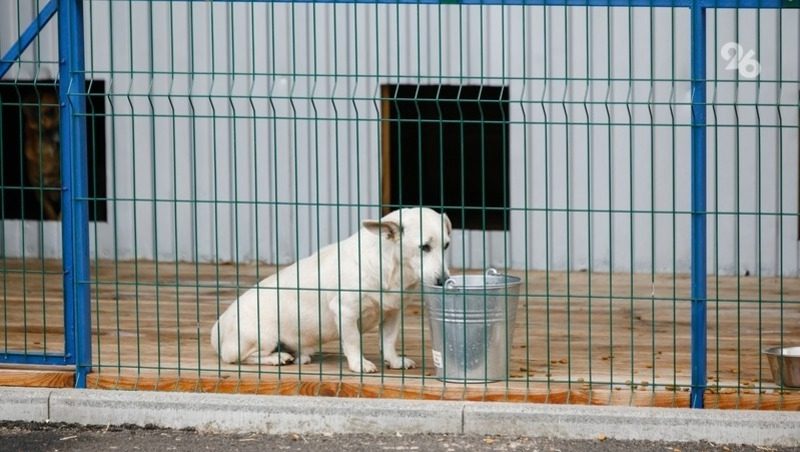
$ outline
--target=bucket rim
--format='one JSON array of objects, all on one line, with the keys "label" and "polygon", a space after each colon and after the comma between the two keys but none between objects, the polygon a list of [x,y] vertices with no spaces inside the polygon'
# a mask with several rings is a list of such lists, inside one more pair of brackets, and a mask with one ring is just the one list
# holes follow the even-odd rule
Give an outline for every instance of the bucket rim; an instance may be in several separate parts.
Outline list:
[{"label": "bucket rim", "polygon": [[[476,273],[474,274],[465,274],[452,276],[442,285],[425,284],[425,287],[439,292],[443,291],[448,292],[483,291],[505,288],[516,286],[521,284],[522,279],[516,276],[496,272],[497,270],[490,268],[483,274]],[[503,278],[504,281],[495,283],[475,284],[467,284],[459,285],[455,284],[455,278],[459,278],[466,283],[467,278],[472,279],[483,276],[487,278]]]}]

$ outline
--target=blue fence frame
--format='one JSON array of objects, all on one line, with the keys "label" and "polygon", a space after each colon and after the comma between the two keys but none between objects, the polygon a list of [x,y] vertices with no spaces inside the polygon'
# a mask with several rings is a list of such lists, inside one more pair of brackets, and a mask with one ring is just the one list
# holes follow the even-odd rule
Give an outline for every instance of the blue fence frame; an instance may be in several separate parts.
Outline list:
[{"label": "blue fence frame", "polygon": [[75,386],[81,388],[86,387],[86,376],[91,368],[91,312],[89,292],[88,188],[85,110],[84,51],[84,37],[82,0],[50,0],[0,60],[0,77],[4,76],[53,17],[58,12],[59,66],[59,94],[61,150],[60,148],[62,191],[62,244],[64,303],[64,354],[1,353],[0,358],[1,362],[40,365],[75,365]]},{"label": "blue fence frame", "polygon": [[[53,16],[58,11],[59,59],[59,98],[61,117],[62,221],[64,289],[65,354],[61,355],[38,355],[15,353],[0,353],[3,362],[30,364],[61,364],[76,365],[75,387],[86,387],[86,376],[91,368],[91,312],[89,290],[88,190],[86,129],[85,124],[84,38],[82,0],[50,0],[0,61],[0,77],[4,76]],[[707,163],[706,82],[706,9],[722,8],[800,8],[800,0],[315,0],[320,3],[455,4],[617,7],[674,7],[689,8],[691,12],[691,78],[692,82],[691,117],[691,320],[691,384],[690,407],[702,409],[707,377],[707,289],[706,204],[707,192],[706,169]],[[212,0],[219,2],[289,2],[293,0]],[[210,0],[184,0],[208,2]]]}]

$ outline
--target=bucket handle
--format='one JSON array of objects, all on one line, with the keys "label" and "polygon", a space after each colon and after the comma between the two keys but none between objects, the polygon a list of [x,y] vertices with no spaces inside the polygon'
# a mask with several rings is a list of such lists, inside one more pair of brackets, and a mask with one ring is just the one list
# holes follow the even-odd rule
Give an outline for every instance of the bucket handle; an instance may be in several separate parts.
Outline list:
[{"label": "bucket handle", "polygon": [[[457,285],[455,278],[450,277],[445,281],[444,286],[445,289],[452,290],[456,289]],[[500,274],[495,268],[491,267],[485,271],[485,276],[499,276]]]}]

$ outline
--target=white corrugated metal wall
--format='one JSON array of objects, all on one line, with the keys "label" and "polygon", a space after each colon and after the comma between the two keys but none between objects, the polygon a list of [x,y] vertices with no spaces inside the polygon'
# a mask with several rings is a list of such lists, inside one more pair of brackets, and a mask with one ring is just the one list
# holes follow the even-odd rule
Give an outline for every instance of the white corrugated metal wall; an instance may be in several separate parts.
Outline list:
[{"label": "white corrugated metal wall", "polygon": [[[93,258],[289,262],[352,232],[363,218],[378,216],[379,208],[355,206],[379,203],[381,182],[380,85],[388,83],[509,85],[510,91],[511,224],[508,232],[458,231],[451,254],[453,266],[608,270],[689,271],[689,11],[664,9],[391,5],[363,5],[86,1],[87,77],[107,81],[107,144],[109,221],[91,226]],[[724,213],[709,218],[709,271],[798,275],[798,216],[798,202],[798,52],[800,15],[797,10],[709,11],[708,61],[710,121],[720,126],[709,130],[709,208]],[[41,243],[38,222],[5,220],[2,251],[7,256],[60,255],[60,236],[56,223],[45,224]],[[731,40],[755,51],[762,67],[761,84],[746,80],[725,65],[718,48]],[[6,49],[33,14],[33,1],[0,5],[0,48]],[[24,58],[55,62],[57,47],[54,21]],[[30,79],[56,73],[55,63],[16,65],[4,79]],[[767,215],[731,215],[736,211]]]}]

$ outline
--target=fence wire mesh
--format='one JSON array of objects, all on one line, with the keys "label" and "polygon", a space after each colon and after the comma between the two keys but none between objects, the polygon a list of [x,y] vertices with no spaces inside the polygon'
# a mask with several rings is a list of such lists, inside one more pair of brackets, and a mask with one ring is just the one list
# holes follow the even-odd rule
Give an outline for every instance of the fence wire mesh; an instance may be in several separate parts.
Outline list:
[{"label": "fence wire mesh", "polygon": [[[690,328],[692,75],[689,9],[680,7],[540,6],[486,4],[94,1],[83,1],[86,86],[67,88],[85,103],[89,195],[77,200],[89,209],[90,278],[79,283],[91,290],[92,371],[88,386],[242,392],[265,392],[687,406],[691,383]],[[800,13],[789,9],[709,9],[707,15],[707,125],[708,381],[705,406],[800,407],[800,392],[774,381],[764,349],[800,345],[798,134]],[[334,266],[303,267],[320,280],[291,270],[281,286],[288,292],[314,291],[319,299],[317,316],[295,320],[290,331],[324,330],[329,296],[355,291],[366,302],[400,299],[399,353],[415,361],[415,368],[386,369],[385,327],[366,332],[357,342],[377,372],[352,372],[340,341],[304,344],[311,361],[305,362],[286,336],[274,348],[294,354],[295,364],[270,366],[267,349],[248,362],[227,363],[214,349],[212,326],[235,299],[277,271],[357,232],[365,219],[377,219],[397,208],[425,206],[447,214],[453,227],[445,257],[452,275],[483,273],[491,267],[521,279],[518,308],[504,303],[509,358],[502,381],[441,381],[424,299],[444,290],[340,285],[347,252],[337,248]],[[0,83],[0,235],[2,239],[2,361],[65,353],[58,118],[58,32],[52,24],[13,62]],[[12,46],[46,5],[44,1],[18,0],[0,4],[0,51]],[[480,355],[485,364],[496,351],[484,336]],[[336,288],[318,282],[338,273]],[[279,310],[298,310],[297,304],[279,301]]]}]

